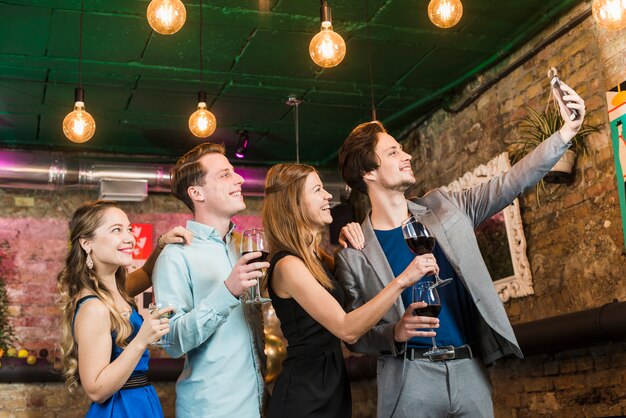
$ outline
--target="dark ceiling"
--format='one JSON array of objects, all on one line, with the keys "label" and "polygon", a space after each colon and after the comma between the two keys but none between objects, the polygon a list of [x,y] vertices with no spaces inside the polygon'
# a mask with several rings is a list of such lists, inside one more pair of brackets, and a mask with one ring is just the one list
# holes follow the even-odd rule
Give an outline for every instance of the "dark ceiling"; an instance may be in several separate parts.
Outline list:
[{"label": "dark ceiling", "polygon": [[[490,67],[581,1],[575,0],[462,0],[465,14],[458,25],[448,30],[436,28],[427,18],[427,0],[330,0],[334,28],[347,42],[346,58],[337,68],[321,69],[308,58],[308,42],[319,29],[319,0],[204,0],[203,16],[204,82],[209,108],[217,117],[218,129],[208,140],[225,143],[231,158],[238,139],[237,130],[249,130],[251,144],[245,164],[267,164],[296,159],[295,132],[293,109],[284,103],[291,94],[304,101],[299,107],[300,160],[321,165],[333,164],[338,148],[354,125],[370,119],[371,98],[368,53],[369,48],[374,82],[374,97],[379,117],[397,131],[432,110],[480,71]],[[188,132],[187,117],[195,110],[200,83],[199,64],[199,1],[184,1],[188,15],[185,27],[170,37],[153,33],[145,18],[148,0],[85,0],[83,39],[83,80],[86,108],[97,121],[96,135],[86,144],[72,144],[63,136],[60,124],[72,107],[78,76],[80,0],[0,0],[0,147],[11,148],[145,155],[156,161],[171,161],[201,141]]]}]

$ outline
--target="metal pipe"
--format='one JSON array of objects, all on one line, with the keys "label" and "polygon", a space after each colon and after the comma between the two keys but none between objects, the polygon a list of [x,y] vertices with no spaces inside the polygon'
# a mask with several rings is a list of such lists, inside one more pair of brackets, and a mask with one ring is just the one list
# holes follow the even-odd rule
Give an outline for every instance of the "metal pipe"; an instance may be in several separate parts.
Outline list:
[{"label": "metal pipe", "polygon": [[[76,188],[97,189],[103,179],[130,180],[146,180],[149,192],[170,193],[170,173],[171,165],[128,162],[119,157],[114,161],[104,161],[78,157],[67,156],[59,152],[11,150],[0,150],[0,188],[40,189],[49,190]],[[234,170],[245,178],[241,191],[247,196],[263,196],[265,179],[267,171],[267,167],[253,167],[237,166]],[[325,186],[334,196],[333,202],[348,198],[350,190],[338,173],[334,171],[321,172]]]},{"label": "metal pipe", "polygon": [[523,353],[529,355],[562,351],[610,342],[626,341],[626,302],[614,302],[592,309],[543,319],[513,326],[517,338]]}]

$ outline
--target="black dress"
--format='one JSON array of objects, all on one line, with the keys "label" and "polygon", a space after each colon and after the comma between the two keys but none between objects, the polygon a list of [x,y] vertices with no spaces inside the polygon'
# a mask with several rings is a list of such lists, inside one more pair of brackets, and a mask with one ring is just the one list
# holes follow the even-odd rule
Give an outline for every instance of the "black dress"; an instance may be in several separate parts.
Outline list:
[{"label": "black dress", "polygon": [[[280,252],[274,256],[270,262],[271,266],[268,272],[268,288],[274,309],[281,323],[281,329],[288,342],[287,357],[283,363],[283,369],[275,384],[269,406],[268,418],[318,417],[323,418],[351,418],[351,392],[339,339],[327,330],[315,320],[292,298],[284,299],[277,296],[272,290],[271,283],[273,268],[280,259],[291,254],[284,252]],[[331,295],[343,306],[345,296],[342,288],[330,272],[325,270],[334,285]]]}]

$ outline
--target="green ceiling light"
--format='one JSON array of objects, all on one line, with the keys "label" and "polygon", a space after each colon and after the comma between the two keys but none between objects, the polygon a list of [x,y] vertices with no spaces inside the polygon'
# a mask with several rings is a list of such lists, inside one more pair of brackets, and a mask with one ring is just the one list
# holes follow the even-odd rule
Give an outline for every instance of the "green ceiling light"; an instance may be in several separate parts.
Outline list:
[{"label": "green ceiling light", "polygon": [[[202,90],[198,94],[198,102],[197,109],[190,117],[188,123],[189,128],[193,135],[200,138],[205,138],[213,134],[216,129],[216,117],[207,109],[206,102],[206,92]],[[200,0],[200,25],[199,40],[200,62],[200,84],[203,85],[203,54],[202,43],[203,33],[202,29],[203,25],[203,1]]]},{"label": "green ceiling light", "polygon": [[320,0],[321,5],[320,9],[321,25],[321,31],[313,37],[309,46],[309,52],[312,59],[316,64],[324,68],[330,68],[336,66],[344,59],[346,52],[346,43],[340,35],[333,31],[331,17],[331,9],[326,0]]},{"label": "green ceiling light", "polygon": [[433,24],[441,28],[449,28],[455,26],[461,19],[463,11],[463,7],[460,0],[430,0],[428,7],[428,14],[429,18]]},{"label": "green ceiling light", "polygon": [[184,4],[179,0],[152,0],[147,9],[147,16],[148,22],[152,29],[159,34],[168,35],[174,34],[180,30],[184,24],[186,19],[186,10]]},{"label": "green ceiling light", "polygon": [[78,71],[79,77],[78,87],[75,90],[75,99],[74,110],[64,118],[62,126],[64,134],[70,141],[78,143],[83,143],[91,139],[95,132],[96,126],[94,118],[85,110],[84,101],[84,91],[82,87],[82,35],[84,8],[84,0],[81,1],[81,9],[79,29],[79,67]]},{"label": "green ceiling light", "polygon": [[613,30],[620,30],[626,28],[626,0],[594,0],[592,7],[592,11],[594,18],[598,23],[601,26],[606,29]]}]

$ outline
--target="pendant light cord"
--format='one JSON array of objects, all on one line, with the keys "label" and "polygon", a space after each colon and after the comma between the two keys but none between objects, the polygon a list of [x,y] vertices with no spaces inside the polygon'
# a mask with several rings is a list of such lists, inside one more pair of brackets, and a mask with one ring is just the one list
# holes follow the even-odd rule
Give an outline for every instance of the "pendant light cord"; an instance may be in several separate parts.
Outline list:
[{"label": "pendant light cord", "polygon": [[296,163],[298,164],[300,163],[299,156],[299,101],[296,101],[295,105],[294,120],[295,129],[296,149]]},{"label": "pendant light cord", "polygon": [[201,90],[203,90],[203,38],[203,0],[200,0],[200,29],[199,33],[200,39],[199,38],[200,58],[200,74]]},{"label": "pendant light cord", "polygon": [[371,111],[372,121],[377,120],[377,116],[374,98],[374,86],[372,65],[371,54],[371,41],[369,19],[369,15],[368,0],[365,0],[366,23],[367,43],[368,58],[369,72],[370,82],[371,104]]},{"label": "pendant light cord", "polygon": [[83,26],[84,4],[84,0],[82,0],[81,3],[80,24],[79,25],[79,67],[78,72],[79,78],[78,87],[82,89],[82,42]]}]

